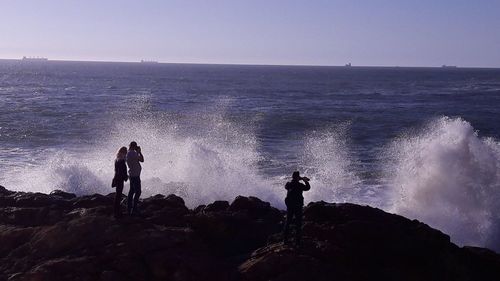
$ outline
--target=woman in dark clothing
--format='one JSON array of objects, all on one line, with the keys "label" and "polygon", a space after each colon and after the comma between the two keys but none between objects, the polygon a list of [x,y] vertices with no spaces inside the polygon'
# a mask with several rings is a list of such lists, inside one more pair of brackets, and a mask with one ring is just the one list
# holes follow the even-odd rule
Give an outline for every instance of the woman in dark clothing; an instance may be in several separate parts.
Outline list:
[{"label": "woman in dark clothing", "polygon": [[120,206],[124,185],[124,181],[128,181],[127,169],[125,159],[127,152],[127,147],[121,147],[117,153],[115,163],[115,172],[112,186],[116,188],[116,192],[114,202],[114,216],[117,218],[121,217],[121,210]]}]

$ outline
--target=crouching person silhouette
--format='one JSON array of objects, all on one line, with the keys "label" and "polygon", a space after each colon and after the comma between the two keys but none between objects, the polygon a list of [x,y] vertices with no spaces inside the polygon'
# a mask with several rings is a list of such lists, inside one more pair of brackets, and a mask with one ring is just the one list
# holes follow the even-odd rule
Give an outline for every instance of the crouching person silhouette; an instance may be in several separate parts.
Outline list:
[{"label": "crouching person silhouette", "polygon": [[[296,230],[295,235],[295,244],[300,246],[301,238],[302,216],[302,212],[304,200],[302,193],[306,191],[310,190],[309,178],[305,177],[301,177],[299,171],[294,171],[292,177],[292,181],[286,183],[285,187],[287,191],[287,195],[285,201],[287,208],[286,222],[284,229],[284,244],[289,244],[289,239],[290,224],[295,221],[295,226]],[[301,183],[300,180],[304,181],[305,184]]]}]

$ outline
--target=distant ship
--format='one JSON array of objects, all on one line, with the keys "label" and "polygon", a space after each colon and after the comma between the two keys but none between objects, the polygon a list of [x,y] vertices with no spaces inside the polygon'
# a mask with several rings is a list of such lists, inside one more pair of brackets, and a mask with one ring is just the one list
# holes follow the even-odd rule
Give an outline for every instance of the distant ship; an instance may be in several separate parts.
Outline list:
[{"label": "distant ship", "polygon": [[48,61],[48,59],[44,57],[29,57],[23,56],[22,61],[28,61],[32,62],[31,61],[35,62]]},{"label": "distant ship", "polygon": [[158,62],[159,61],[149,60],[141,60],[140,63],[147,64],[157,64]]},{"label": "distant ship", "polygon": [[445,68],[457,68],[457,66],[449,65],[443,65],[440,67]]},{"label": "distant ship", "polygon": [[347,63],[346,65],[345,63],[345,67],[351,67],[352,66],[351,63]]}]

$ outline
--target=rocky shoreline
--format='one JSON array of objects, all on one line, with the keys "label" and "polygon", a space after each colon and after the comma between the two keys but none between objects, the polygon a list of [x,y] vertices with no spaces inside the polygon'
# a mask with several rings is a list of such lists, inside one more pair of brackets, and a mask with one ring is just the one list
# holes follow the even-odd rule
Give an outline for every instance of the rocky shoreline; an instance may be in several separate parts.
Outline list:
[{"label": "rocky shoreline", "polygon": [[459,247],[450,242],[449,236],[422,223],[367,206],[318,202],[311,203],[304,209],[303,244],[299,249],[281,244],[281,232],[284,213],[257,198],[239,196],[232,202],[218,201],[192,209],[186,207],[183,199],[175,195],[158,195],[143,199],[141,203],[141,216],[133,217],[126,216],[117,221],[113,216],[113,194],[105,195],[76,196],[62,191],[55,191],[51,194],[14,192],[0,186],[0,280],[122,280],[359,280],[500,280],[500,255],[487,249],[474,247]]}]

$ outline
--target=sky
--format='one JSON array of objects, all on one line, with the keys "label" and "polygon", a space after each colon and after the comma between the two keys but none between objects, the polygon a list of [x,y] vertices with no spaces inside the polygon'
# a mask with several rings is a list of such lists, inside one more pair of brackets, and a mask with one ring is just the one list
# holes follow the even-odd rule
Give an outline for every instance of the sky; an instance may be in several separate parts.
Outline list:
[{"label": "sky", "polygon": [[61,60],[134,61],[143,59],[177,63],[281,64],[288,65],[343,65],[350,62],[354,65],[375,66],[430,66],[451,65],[481,67],[500,67],[500,0],[296,0],[128,0],[0,0],[0,58],[20,58],[24,56],[41,56]]}]

